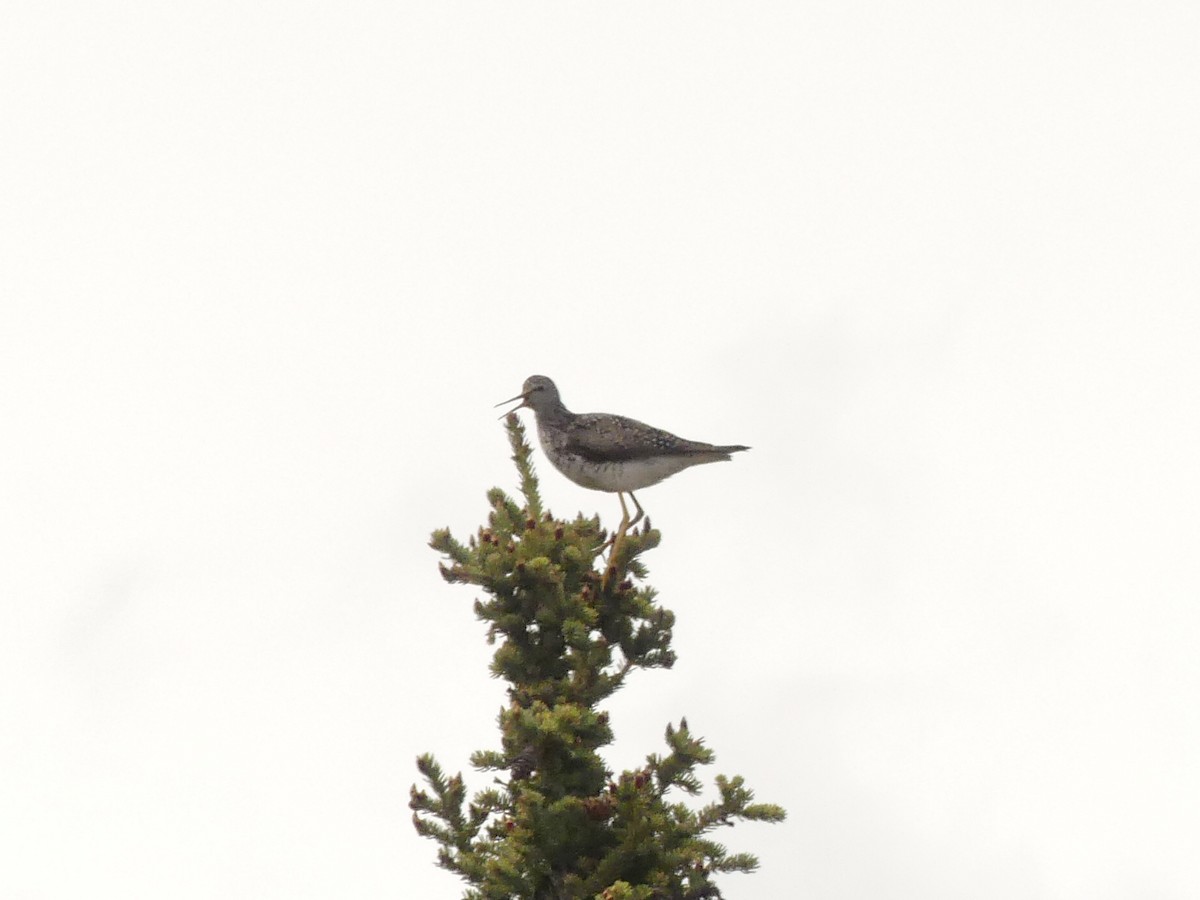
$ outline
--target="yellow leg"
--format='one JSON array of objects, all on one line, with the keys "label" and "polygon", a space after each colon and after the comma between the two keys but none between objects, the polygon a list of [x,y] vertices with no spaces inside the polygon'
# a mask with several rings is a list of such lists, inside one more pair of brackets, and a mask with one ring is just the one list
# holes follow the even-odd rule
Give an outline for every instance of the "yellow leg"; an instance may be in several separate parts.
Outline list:
[{"label": "yellow leg", "polygon": [[636,516],[628,523],[630,528],[644,517],[644,512],[632,491],[630,491],[629,495],[634,504],[637,511]]},{"label": "yellow leg", "polygon": [[622,519],[618,529],[618,539],[624,536],[631,524],[628,510],[622,493],[618,492],[618,496],[622,511]]},{"label": "yellow leg", "polygon": [[611,549],[609,555],[609,560],[613,560],[619,548],[621,542],[631,524],[628,510],[621,492],[617,492],[623,513],[621,522],[616,531],[610,540]]}]

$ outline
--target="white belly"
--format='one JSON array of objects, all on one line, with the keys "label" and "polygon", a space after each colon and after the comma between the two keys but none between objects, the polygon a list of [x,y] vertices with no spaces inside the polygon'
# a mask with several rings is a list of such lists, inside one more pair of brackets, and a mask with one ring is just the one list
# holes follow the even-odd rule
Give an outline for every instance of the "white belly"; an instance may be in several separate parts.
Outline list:
[{"label": "white belly", "polygon": [[701,460],[689,459],[685,457],[655,457],[643,460],[606,463],[593,463],[571,455],[562,455],[558,460],[551,460],[563,474],[576,483],[591,489],[610,492],[627,492],[637,490],[653,485]]}]

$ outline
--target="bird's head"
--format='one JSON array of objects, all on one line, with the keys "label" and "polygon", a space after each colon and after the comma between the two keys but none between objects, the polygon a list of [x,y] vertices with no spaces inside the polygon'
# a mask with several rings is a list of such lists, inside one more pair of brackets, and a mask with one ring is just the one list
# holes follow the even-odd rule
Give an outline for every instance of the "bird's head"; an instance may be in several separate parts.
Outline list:
[{"label": "bird's head", "polygon": [[532,408],[536,414],[540,411],[551,410],[561,405],[557,389],[553,381],[546,376],[534,375],[525,380],[521,394],[495,405],[500,406],[517,400],[521,401],[517,406],[508,411],[505,415],[521,408]]}]

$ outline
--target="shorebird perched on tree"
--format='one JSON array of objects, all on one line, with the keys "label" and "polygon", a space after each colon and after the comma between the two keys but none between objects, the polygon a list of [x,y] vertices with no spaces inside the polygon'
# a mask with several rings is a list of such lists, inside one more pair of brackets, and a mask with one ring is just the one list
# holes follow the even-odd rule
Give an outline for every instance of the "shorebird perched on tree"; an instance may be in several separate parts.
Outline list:
[{"label": "shorebird perched on tree", "polygon": [[[620,535],[645,515],[633,491],[653,485],[682,470],[698,464],[729,460],[732,453],[749,449],[741,445],[716,445],[684,439],[627,417],[600,413],[576,414],[566,408],[553,381],[546,376],[534,375],[526,380],[519,395],[503,402],[522,401],[514,410],[527,407],[534,411],[541,446],[548,459],[566,477],[585,488],[617,493],[623,513]],[[623,497],[628,492],[637,512],[631,521]]]}]

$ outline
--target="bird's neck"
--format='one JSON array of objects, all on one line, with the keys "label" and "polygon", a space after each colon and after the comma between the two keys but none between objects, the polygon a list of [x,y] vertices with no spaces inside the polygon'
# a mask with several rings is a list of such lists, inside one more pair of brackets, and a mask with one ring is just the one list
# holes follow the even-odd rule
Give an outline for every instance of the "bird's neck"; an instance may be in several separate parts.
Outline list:
[{"label": "bird's neck", "polygon": [[560,401],[556,401],[552,404],[548,404],[534,411],[540,424],[553,426],[563,424],[571,420],[575,416]]}]

